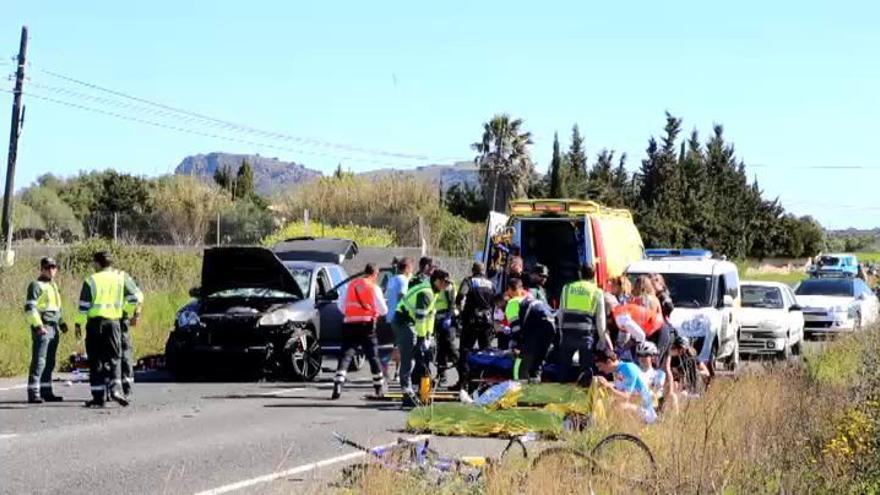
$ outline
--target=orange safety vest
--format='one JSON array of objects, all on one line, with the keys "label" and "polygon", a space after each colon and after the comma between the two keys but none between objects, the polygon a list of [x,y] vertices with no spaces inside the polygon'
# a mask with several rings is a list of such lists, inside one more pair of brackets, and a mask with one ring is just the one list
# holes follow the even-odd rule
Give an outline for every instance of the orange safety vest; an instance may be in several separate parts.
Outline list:
[{"label": "orange safety vest", "polygon": [[349,323],[359,323],[375,321],[378,315],[374,299],[375,295],[374,285],[365,278],[357,278],[351,282],[348,286],[344,308],[344,322]]},{"label": "orange safety vest", "polygon": [[640,304],[630,302],[616,306],[611,312],[615,318],[625,313],[629,315],[644,331],[649,338],[654,333],[661,328],[664,322],[662,314],[659,309],[652,309]]}]

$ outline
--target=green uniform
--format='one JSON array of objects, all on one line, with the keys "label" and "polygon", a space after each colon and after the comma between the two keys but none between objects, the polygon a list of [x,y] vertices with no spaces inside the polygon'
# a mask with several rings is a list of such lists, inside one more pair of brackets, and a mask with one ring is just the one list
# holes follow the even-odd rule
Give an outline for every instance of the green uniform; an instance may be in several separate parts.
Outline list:
[{"label": "green uniform", "polygon": [[[428,372],[428,364],[431,360],[430,350],[423,350],[422,343],[433,333],[436,296],[429,281],[424,281],[411,287],[398,303],[394,323],[401,360],[399,374],[401,387],[405,393],[413,393],[412,375],[419,379]],[[415,372],[413,372],[413,361],[415,361]]]},{"label": "green uniform", "polygon": [[592,381],[595,349],[600,336],[604,337],[605,331],[605,319],[604,294],[592,281],[580,280],[566,285],[562,291],[559,313],[559,325],[561,336],[559,358],[559,368],[562,375],[562,380],[571,375],[571,368],[574,352],[579,353],[580,375],[583,384],[587,385]]},{"label": "green uniform", "polygon": [[[60,338],[59,330],[63,323],[60,293],[56,283],[48,278],[43,276],[30,283],[27,289],[25,308],[26,317],[29,324],[32,341],[32,355],[29,372],[28,385],[28,397],[52,397],[52,374],[55,366],[57,349]],[[41,328],[46,333],[40,333]]]},{"label": "green uniform", "polygon": [[457,293],[454,284],[450,284],[448,288],[436,295],[434,333],[436,340],[436,360],[437,370],[441,383],[445,381],[445,374],[450,364],[455,365],[459,358],[458,350],[455,343],[456,335],[456,309],[455,304]]},{"label": "green uniform", "polygon": [[120,322],[123,318],[125,303],[136,303],[140,291],[132,279],[124,272],[107,268],[92,275],[85,280],[81,290],[77,324],[86,326],[86,350],[89,358],[91,391],[94,401],[103,403],[107,392],[112,397],[120,395],[122,385],[121,372],[121,361],[122,347]]}]

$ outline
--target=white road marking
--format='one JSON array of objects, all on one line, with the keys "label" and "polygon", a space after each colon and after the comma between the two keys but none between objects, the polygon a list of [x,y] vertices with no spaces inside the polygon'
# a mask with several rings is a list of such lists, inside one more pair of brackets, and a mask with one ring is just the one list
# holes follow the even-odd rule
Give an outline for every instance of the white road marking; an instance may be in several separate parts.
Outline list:
[{"label": "white road marking", "polygon": [[0,440],[2,440],[16,437],[19,435],[17,434],[0,434]]},{"label": "white road marking", "polygon": [[25,384],[20,384],[18,385],[12,386],[10,387],[0,388],[0,391],[8,391],[12,390],[23,389],[27,387],[27,385]]},{"label": "white road marking", "polygon": [[290,388],[286,389],[282,389],[268,392],[259,394],[265,396],[277,396],[292,392],[300,392],[305,390],[305,388]]},{"label": "white road marking", "polygon": [[[288,470],[277,472],[230,484],[197,493],[196,495],[218,495],[235,491],[287,477],[315,470],[324,467],[339,463],[358,459],[367,455],[365,452],[359,451],[292,468]],[[410,441],[419,441],[427,439],[430,435],[420,435],[407,439]],[[372,448],[388,448],[397,444],[395,442]]]}]

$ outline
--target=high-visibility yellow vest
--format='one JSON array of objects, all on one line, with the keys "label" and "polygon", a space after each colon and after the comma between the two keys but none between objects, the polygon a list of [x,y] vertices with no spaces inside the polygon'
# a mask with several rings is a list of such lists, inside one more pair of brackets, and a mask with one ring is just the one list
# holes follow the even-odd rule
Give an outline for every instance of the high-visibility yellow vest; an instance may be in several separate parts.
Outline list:
[{"label": "high-visibility yellow vest", "polygon": [[26,303],[28,323],[32,326],[39,326],[43,325],[42,315],[45,313],[61,313],[61,300],[59,291],[57,285],[54,281],[48,282],[37,280],[35,282],[40,289],[40,293],[36,300],[27,300]]},{"label": "high-visibility yellow vest", "polygon": [[[436,299],[433,290],[429,281],[425,281],[409,289],[397,307],[403,311],[415,322],[414,329],[417,337],[425,337],[433,332],[433,315],[435,311]],[[424,293],[429,297],[430,303],[429,308],[417,309],[416,305],[419,295]]]},{"label": "high-visibility yellow vest", "polygon": [[562,331],[570,331],[591,332],[595,330],[595,321],[599,300],[603,295],[601,290],[592,282],[581,280],[566,285],[563,289],[563,305],[560,309],[563,313],[563,322]]},{"label": "high-visibility yellow vest", "polygon": [[436,294],[435,311],[435,316],[438,318],[445,318],[449,316],[449,312],[452,310],[457,291],[453,285],[450,285],[450,288],[446,290]]},{"label": "high-visibility yellow vest", "polygon": [[518,296],[510,299],[507,304],[505,308],[505,317],[512,330],[514,325],[519,326],[519,318],[520,306],[525,297],[526,296]]},{"label": "high-visibility yellow vest", "polygon": [[113,320],[119,320],[123,316],[124,294],[125,276],[124,272],[109,269],[98,272],[90,276],[87,280],[92,293],[92,298],[91,305],[86,313],[88,319],[97,318],[101,318]]}]

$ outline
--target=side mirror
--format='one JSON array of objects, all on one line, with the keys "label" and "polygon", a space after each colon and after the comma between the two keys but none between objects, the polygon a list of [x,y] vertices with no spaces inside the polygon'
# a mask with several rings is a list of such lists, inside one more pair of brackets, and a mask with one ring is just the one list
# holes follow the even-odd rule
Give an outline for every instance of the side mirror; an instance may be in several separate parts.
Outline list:
[{"label": "side mirror", "polygon": [[189,291],[189,295],[194,298],[198,298],[201,297],[201,292],[202,292],[200,287],[192,287]]},{"label": "side mirror", "polygon": [[803,310],[804,309],[800,306],[796,304],[793,304],[789,309],[790,312],[799,312]]},{"label": "side mirror", "polygon": [[734,300],[732,296],[728,295],[724,295],[722,301],[722,307],[727,308],[732,308],[734,305]]},{"label": "side mirror", "polygon": [[862,293],[858,295],[856,299],[860,301],[863,301],[867,299],[867,295],[864,293]]}]

